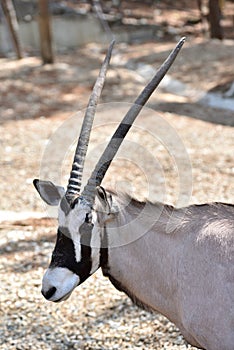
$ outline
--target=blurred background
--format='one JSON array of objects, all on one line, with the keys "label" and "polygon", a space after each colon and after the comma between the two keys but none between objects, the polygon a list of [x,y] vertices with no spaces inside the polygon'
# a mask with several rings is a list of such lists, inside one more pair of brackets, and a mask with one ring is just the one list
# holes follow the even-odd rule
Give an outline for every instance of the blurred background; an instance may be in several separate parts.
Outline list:
[{"label": "blurred background", "polygon": [[182,33],[188,35],[200,36],[221,39],[233,38],[233,10],[233,1],[217,0],[196,0],[175,2],[168,0],[139,1],[135,0],[125,1],[118,0],[108,1],[94,0],[86,1],[32,0],[1,0],[0,15],[0,53],[7,56],[15,50],[17,57],[37,52],[40,48],[44,64],[54,60],[53,52],[63,52],[69,49],[74,49],[90,42],[104,42],[114,35],[117,40],[131,43],[141,40],[169,38]]},{"label": "blurred background", "polygon": [[234,117],[234,0],[189,1],[151,0],[145,1],[90,1],[0,0],[0,177],[0,266],[1,282],[0,305],[0,349],[96,349],[196,349],[186,345],[177,328],[161,315],[147,313],[134,306],[126,296],[119,292],[98,272],[77,289],[66,303],[54,304],[46,302],[40,294],[42,274],[49,262],[56,235],[56,223],[32,186],[33,179],[41,176],[60,185],[66,185],[75,146],[85,107],[110,41],[115,38],[116,42],[91,137],[84,177],[88,176],[101,151],[129,105],[148,82],[182,35],[187,37],[184,47],[157,91],[153,94],[108,172],[104,180],[104,186],[118,187],[140,199],[158,200],[177,205],[179,196],[186,194],[185,204],[218,201],[233,203],[234,191],[233,135]]}]

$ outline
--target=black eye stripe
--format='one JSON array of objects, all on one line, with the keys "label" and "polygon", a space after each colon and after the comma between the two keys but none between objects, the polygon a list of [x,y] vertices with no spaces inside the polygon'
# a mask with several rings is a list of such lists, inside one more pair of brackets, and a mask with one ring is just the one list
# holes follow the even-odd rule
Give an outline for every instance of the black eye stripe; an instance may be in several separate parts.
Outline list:
[{"label": "black eye stripe", "polygon": [[78,263],[76,260],[76,256],[74,244],[67,228],[64,232],[64,228],[60,228],[63,230],[58,229],[56,245],[52,255],[52,259],[50,264],[50,268],[57,267],[62,267],[67,268],[74,273],[78,275],[80,279],[80,284],[84,281],[90,276],[90,272],[92,268],[92,262],[91,258],[92,250],[90,245],[91,243],[91,230],[89,233],[87,230],[87,235],[83,235],[85,236],[84,242],[81,242],[81,259]]}]

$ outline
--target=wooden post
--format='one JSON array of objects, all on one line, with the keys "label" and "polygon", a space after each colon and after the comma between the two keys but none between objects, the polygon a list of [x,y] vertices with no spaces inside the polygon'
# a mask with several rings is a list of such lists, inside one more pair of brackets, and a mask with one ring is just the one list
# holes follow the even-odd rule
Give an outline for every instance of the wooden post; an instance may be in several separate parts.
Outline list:
[{"label": "wooden post", "polygon": [[11,34],[13,45],[18,59],[22,59],[22,55],[19,41],[18,34],[18,24],[16,15],[13,3],[12,4],[12,0],[1,0],[1,4],[3,11],[4,15],[6,19],[10,34]]},{"label": "wooden post", "polygon": [[47,0],[38,0],[39,17],[38,20],[39,24],[40,42],[41,55],[43,63],[44,64],[50,64],[54,62],[53,52],[52,47],[52,40],[50,24],[49,5],[49,1]]},{"label": "wooden post", "polygon": [[220,22],[222,14],[220,3],[220,0],[209,0],[209,16],[210,30],[210,34],[211,38],[223,39],[223,31]]}]

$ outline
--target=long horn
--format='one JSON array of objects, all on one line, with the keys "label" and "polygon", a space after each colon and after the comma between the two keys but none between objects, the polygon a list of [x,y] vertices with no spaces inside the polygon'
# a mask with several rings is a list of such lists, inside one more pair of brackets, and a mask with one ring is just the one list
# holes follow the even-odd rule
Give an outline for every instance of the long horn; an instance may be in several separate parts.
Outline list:
[{"label": "long horn", "polygon": [[81,195],[89,204],[91,207],[93,204],[96,192],[96,186],[100,185],[105,175],[105,174],[118,150],[124,138],[128,132],[132,125],[134,121],[149,98],[153,92],[157,87],[171,66],[182,47],[185,41],[185,37],[182,37],[174,49],[170,54],[156,73],[152,80],[148,84],[143,90],[122,120],[108,144],[95,167]]},{"label": "long horn", "polygon": [[98,101],[102,91],[105,80],[107,70],[110,60],[113,48],[115,41],[113,40],[110,45],[107,52],[106,56],[104,60],[97,79],[93,88],[86,111],[83,122],[79,138],[76,149],[69,180],[66,193],[66,198],[72,197],[80,192],[83,171],[85,159],[89,142],[91,130],[96,109]]}]

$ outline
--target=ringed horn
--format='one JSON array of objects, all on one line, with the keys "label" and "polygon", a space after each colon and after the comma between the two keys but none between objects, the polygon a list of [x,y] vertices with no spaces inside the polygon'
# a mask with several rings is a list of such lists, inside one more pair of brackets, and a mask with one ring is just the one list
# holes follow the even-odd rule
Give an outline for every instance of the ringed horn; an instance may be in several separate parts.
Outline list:
[{"label": "ringed horn", "polygon": [[94,169],[81,195],[84,200],[92,207],[94,202],[96,191],[96,187],[100,185],[106,173],[124,138],[128,132],[132,125],[134,121],[149,98],[153,92],[157,87],[171,66],[183,45],[185,41],[185,37],[182,37],[174,49],[170,54],[156,73],[152,80],[148,84],[143,90],[127,113],[124,117],[122,121],[117,128],[115,132],[104,151]]},{"label": "ringed horn", "polygon": [[106,74],[110,60],[113,47],[115,42],[113,40],[110,45],[108,51],[104,60],[97,79],[93,88],[86,111],[76,149],[72,167],[65,196],[69,203],[72,199],[72,198],[80,193],[82,177],[85,159],[89,142],[91,130],[96,109],[98,101],[102,91],[105,80]]}]

